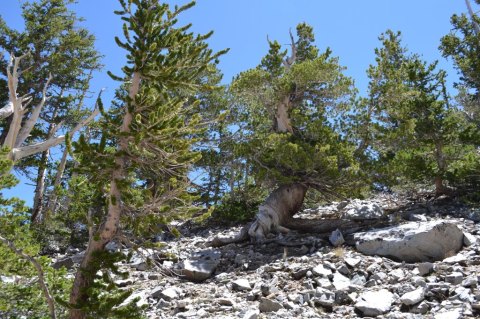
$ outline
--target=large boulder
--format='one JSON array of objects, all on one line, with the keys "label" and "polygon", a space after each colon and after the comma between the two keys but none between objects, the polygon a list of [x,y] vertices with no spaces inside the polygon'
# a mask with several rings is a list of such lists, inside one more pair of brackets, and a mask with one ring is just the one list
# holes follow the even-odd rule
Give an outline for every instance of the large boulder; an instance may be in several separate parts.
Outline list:
[{"label": "large boulder", "polygon": [[183,261],[180,271],[180,275],[186,279],[192,281],[203,281],[211,277],[219,263],[220,262],[221,252],[217,250],[205,250],[198,252],[194,253],[191,257]]},{"label": "large boulder", "polygon": [[408,262],[415,262],[438,261],[455,254],[463,247],[463,233],[455,224],[443,221],[437,221],[435,222],[412,222],[397,226],[355,234],[354,238],[357,250],[368,255],[375,255],[388,257],[397,260]]}]

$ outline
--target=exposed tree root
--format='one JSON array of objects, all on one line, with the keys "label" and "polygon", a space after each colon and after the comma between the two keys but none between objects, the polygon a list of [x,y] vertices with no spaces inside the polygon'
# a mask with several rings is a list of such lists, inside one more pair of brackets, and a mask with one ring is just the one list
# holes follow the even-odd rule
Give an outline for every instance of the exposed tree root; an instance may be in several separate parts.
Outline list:
[{"label": "exposed tree root", "polygon": [[[338,229],[345,235],[351,234],[356,232],[378,227],[388,226],[390,223],[386,220],[372,220],[356,221],[341,219],[307,219],[291,218],[284,224],[284,228],[297,231],[301,233],[309,233],[318,235],[320,237],[326,237],[334,230]],[[263,243],[278,242],[278,239],[265,239],[257,241],[249,236],[248,231],[253,223],[250,223],[243,227],[237,235],[233,237],[215,237],[210,244],[214,247],[220,247],[232,243],[240,243],[252,239],[252,243]],[[287,244],[283,244],[281,245],[288,246]]]}]

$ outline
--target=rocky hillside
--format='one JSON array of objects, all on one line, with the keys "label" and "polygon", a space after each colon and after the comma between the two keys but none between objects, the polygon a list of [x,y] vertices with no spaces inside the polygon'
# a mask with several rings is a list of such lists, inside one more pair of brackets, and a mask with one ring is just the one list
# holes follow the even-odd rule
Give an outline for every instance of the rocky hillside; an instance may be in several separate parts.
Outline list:
[{"label": "rocky hillside", "polygon": [[[389,318],[433,318],[438,319],[473,318],[480,315],[480,291],[478,287],[480,270],[480,230],[478,224],[480,209],[463,205],[447,199],[425,200],[400,199],[391,195],[383,195],[373,200],[336,203],[302,212],[302,217],[315,218],[327,218],[333,215],[351,219],[364,218],[388,219],[391,226],[351,235],[338,233],[330,234],[300,234],[292,231],[288,235],[269,239],[262,245],[253,245],[249,243],[233,244],[213,249],[209,244],[215,235],[237,233],[241,228],[224,228],[217,226],[189,227],[185,225],[180,227],[184,236],[177,239],[163,238],[168,246],[160,253],[152,250],[142,250],[136,253],[130,264],[121,265],[130,272],[130,279],[117,281],[120,286],[134,290],[132,298],[140,297],[138,304],[148,305],[147,318],[351,318],[366,317]],[[68,255],[58,256],[57,266],[75,267],[82,253],[71,249]]]}]

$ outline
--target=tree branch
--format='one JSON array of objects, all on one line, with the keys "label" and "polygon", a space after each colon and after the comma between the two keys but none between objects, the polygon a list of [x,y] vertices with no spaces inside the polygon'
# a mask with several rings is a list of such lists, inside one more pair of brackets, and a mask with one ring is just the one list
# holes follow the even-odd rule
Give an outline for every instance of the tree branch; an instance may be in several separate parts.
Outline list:
[{"label": "tree branch", "polygon": [[466,5],[472,22],[475,32],[477,36],[480,35],[480,27],[478,24],[475,20],[475,15],[472,8],[469,0],[465,0]]},{"label": "tree branch", "polygon": [[289,32],[291,43],[291,56],[287,58],[283,61],[283,63],[286,69],[288,69],[294,64],[296,60],[297,50],[294,38],[290,28]]},{"label": "tree branch", "polygon": [[39,104],[33,109],[30,117],[21,129],[15,143],[15,147],[19,147],[23,144],[30,134],[34,126],[37,122],[41,111],[46,101],[50,99],[50,97],[47,97],[46,94],[47,89],[52,79],[52,75],[50,74],[44,87],[42,91],[42,98]]},{"label": "tree branch", "polygon": [[35,258],[25,253],[20,249],[15,246],[13,242],[12,242],[0,235],[0,241],[10,248],[15,254],[24,259],[30,262],[35,268],[37,272],[38,277],[40,286],[43,291],[44,297],[46,298],[51,318],[56,319],[55,309],[55,305],[53,297],[51,295],[45,280],[45,276],[42,267]]},{"label": "tree branch", "polygon": [[12,102],[10,100],[5,106],[0,109],[0,119],[3,119],[8,117],[13,114],[14,110],[14,106]]}]

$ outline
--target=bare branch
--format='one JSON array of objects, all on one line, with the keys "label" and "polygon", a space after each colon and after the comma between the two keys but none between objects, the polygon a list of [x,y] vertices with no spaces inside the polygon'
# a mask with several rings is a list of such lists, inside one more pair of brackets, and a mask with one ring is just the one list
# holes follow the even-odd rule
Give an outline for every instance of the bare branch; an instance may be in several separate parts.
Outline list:
[{"label": "bare branch", "polygon": [[13,114],[14,110],[14,106],[12,102],[10,100],[5,106],[0,109],[0,119],[3,119],[8,117]]},{"label": "bare branch", "polygon": [[480,35],[480,27],[478,24],[475,20],[475,15],[472,8],[469,0],[465,0],[466,5],[472,22],[475,32],[477,36]]},{"label": "bare branch", "polygon": [[297,48],[295,42],[294,37],[290,28],[289,32],[291,43],[291,53],[290,57],[286,58],[283,62],[284,66],[288,69],[295,63],[296,59],[297,52]]},{"label": "bare branch", "polygon": [[46,92],[50,83],[52,79],[52,75],[50,74],[44,87],[42,93],[42,98],[39,104],[34,108],[30,117],[21,129],[15,143],[15,147],[19,147],[23,144],[30,134],[34,126],[37,122],[41,111],[45,103],[50,97],[46,97]]},{"label": "bare branch", "polygon": [[15,254],[24,259],[30,262],[35,268],[37,272],[39,284],[42,290],[47,302],[51,318],[56,319],[55,306],[54,300],[50,293],[49,289],[45,280],[44,272],[42,267],[35,258],[25,253],[20,249],[15,246],[13,242],[12,242],[0,235],[0,241],[10,248]]},{"label": "bare branch", "polygon": [[11,158],[14,162],[31,155],[42,152],[61,143],[63,143],[65,139],[65,134],[60,136],[51,138],[42,142],[37,143],[13,149]]}]

